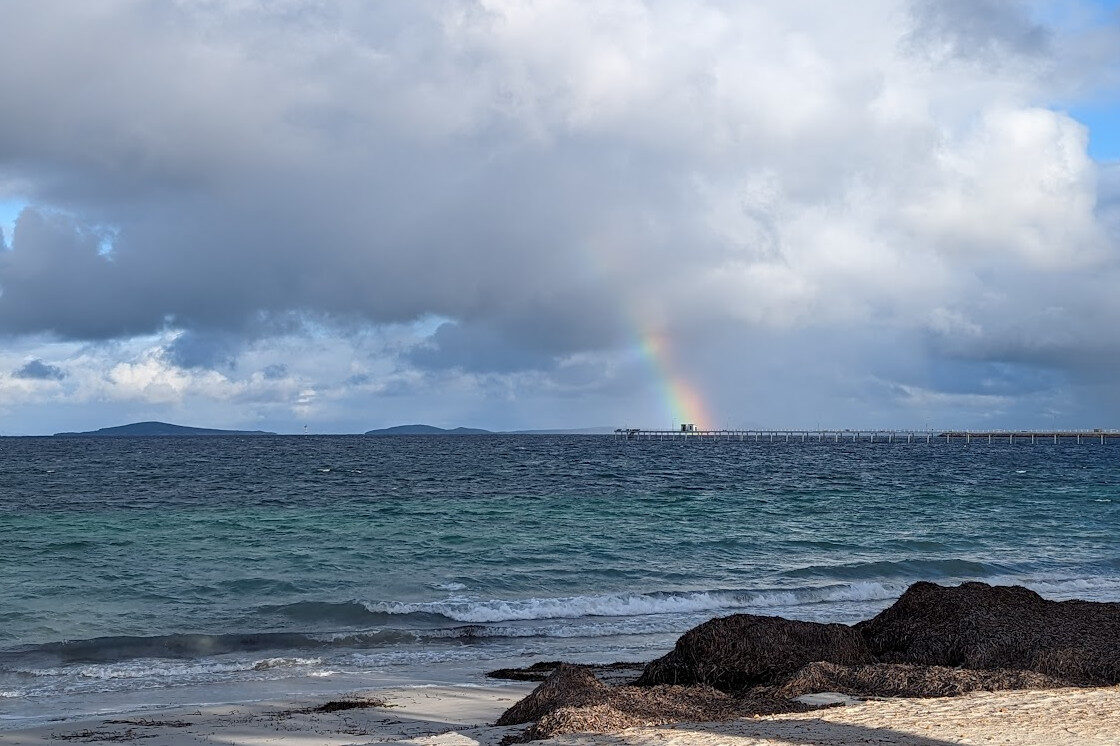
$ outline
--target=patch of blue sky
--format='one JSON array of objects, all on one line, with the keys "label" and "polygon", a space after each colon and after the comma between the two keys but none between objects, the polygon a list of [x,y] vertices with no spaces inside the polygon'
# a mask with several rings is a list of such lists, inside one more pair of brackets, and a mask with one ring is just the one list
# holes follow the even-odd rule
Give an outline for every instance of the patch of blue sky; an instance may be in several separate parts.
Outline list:
[{"label": "patch of blue sky", "polygon": [[1070,115],[1089,128],[1089,143],[1088,148],[1090,156],[1098,161],[1120,161],[1120,93],[1115,100],[1109,101],[1104,100],[1071,106],[1067,110]]},{"label": "patch of blue sky", "polygon": [[20,213],[27,205],[25,201],[17,199],[5,198],[0,198],[0,229],[3,233],[4,244],[10,247],[16,221]]},{"label": "patch of blue sky", "polygon": [[1089,5],[1098,8],[1106,13],[1115,13],[1120,12],[1120,0],[1085,0]]},{"label": "patch of blue sky", "polygon": [[[1120,161],[1120,84],[1120,49],[1113,58],[1112,74],[1104,76],[1100,82],[1102,87],[1090,93],[1083,99],[1055,102],[1054,108],[1066,112],[1089,129],[1089,156],[1098,161]],[[1111,27],[1120,30],[1120,0],[1036,0],[1032,3],[1034,19],[1052,28],[1086,31],[1087,29]]]},{"label": "patch of blue sky", "polygon": [[[30,205],[27,201],[17,198],[0,198],[0,231],[2,231],[4,244],[7,248],[11,248],[16,223],[22,211]],[[119,231],[116,227],[105,225],[91,225],[87,227],[97,235],[99,243],[99,252],[102,256],[111,257]]]},{"label": "patch of blue sky", "polygon": [[1038,22],[1050,27],[1081,28],[1115,22],[1120,14],[1120,0],[1034,0],[1030,4],[1030,15]]}]

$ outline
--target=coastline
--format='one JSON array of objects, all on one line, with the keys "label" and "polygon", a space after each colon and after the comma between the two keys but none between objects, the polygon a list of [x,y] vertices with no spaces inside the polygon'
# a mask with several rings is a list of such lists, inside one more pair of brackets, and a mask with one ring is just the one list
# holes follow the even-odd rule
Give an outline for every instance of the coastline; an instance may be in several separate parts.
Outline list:
[{"label": "coastline", "polygon": [[[973,692],[958,697],[919,699],[874,699],[805,712],[749,717],[718,723],[690,723],[630,728],[608,734],[573,734],[533,743],[561,746],[718,746],[873,743],[918,746],[990,742],[1036,746],[1063,744],[1115,744],[1120,733],[1120,687]],[[152,710],[139,715],[66,721],[0,733],[0,746],[39,746],[62,743],[106,743],[135,742],[149,746],[185,746],[192,744],[323,746],[394,743],[440,746],[498,746],[505,737],[516,737],[524,728],[492,726],[502,712],[535,687],[533,682],[487,686],[441,686],[365,691],[351,695],[382,700],[389,706],[322,712],[310,712],[326,700]]]},{"label": "coastline", "polygon": [[[136,741],[147,746],[182,746],[205,743],[251,746],[264,743],[299,745],[314,744],[330,745],[384,743],[496,743],[519,728],[495,728],[491,725],[503,711],[533,689],[533,683],[517,684],[506,683],[489,686],[464,685],[395,687],[349,693],[346,697],[272,701],[248,704],[195,707],[155,708],[127,715],[59,721],[16,730],[0,731],[0,746],[42,746],[61,743],[111,743]],[[384,705],[322,712],[316,710],[327,703],[352,700],[381,701]],[[471,741],[456,740],[458,733],[470,734]]]},{"label": "coastline", "polygon": [[668,654],[647,663],[575,664],[544,660],[527,667],[475,672],[470,682],[432,683],[433,671],[384,686],[239,704],[145,708],[124,714],[58,719],[0,733],[0,746],[39,746],[58,743],[118,743],[138,741],[155,746],[198,744],[308,746],[411,744],[434,746],[504,746],[526,742],[572,746],[739,746],[873,743],[918,746],[983,743],[1024,744],[1113,744],[1120,738],[1120,670],[1116,666],[1114,633],[1120,620],[1120,604],[1046,600],[1024,588],[968,583],[953,587],[917,582],[883,613],[852,626],[749,615],[719,616],[686,632]]}]

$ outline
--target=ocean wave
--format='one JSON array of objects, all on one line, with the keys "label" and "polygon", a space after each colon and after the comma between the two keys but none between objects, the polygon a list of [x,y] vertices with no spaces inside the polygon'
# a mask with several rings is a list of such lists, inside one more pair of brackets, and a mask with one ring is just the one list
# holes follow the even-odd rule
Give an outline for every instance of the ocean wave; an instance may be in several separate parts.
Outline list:
[{"label": "ocean wave", "polygon": [[274,657],[268,658],[255,662],[252,668],[258,671],[276,668],[319,665],[323,662],[321,658],[297,658]]},{"label": "ocean wave", "polygon": [[148,636],[116,636],[48,643],[34,647],[30,652],[56,657],[63,663],[92,663],[134,658],[194,658],[237,652],[246,652],[321,646],[321,642],[306,634],[282,632],[244,634],[175,634]]},{"label": "ocean wave", "polygon": [[417,636],[423,640],[438,640],[442,639],[464,641],[497,638],[581,638],[612,637],[624,635],[677,634],[681,633],[681,616],[674,615],[667,618],[655,617],[619,617],[600,623],[580,623],[575,620],[540,620],[555,622],[551,624],[532,624],[515,626],[508,624],[482,624],[458,626],[447,629],[427,630]]},{"label": "ocean wave", "polygon": [[601,595],[546,598],[532,598],[516,600],[454,601],[449,600],[418,603],[382,602],[367,604],[371,611],[394,615],[435,614],[459,622],[485,623],[543,619],[569,619],[600,616],[635,616],[741,608],[750,600],[750,593],[701,591],[699,592]]},{"label": "ocean wave", "polygon": [[136,659],[120,662],[95,665],[38,668],[27,668],[21,672],[38,677],[76,676],[80,678],[97,680],[142,679],[195,680],[201,678],[209,678],[216,675],[255,671],[260,672],[278,669],[298,669],[321,665],[322,661],[318,658],[275,658],[220,661],[205,658],[191,661],[184,661],[160,659]]},{"label": "ocean wave", "polygon": [[430,586],[439,590],[448,591],[460,591],[465,590],[467,586],[458,582],[445,582],[443,583],[437,583]]},{"label": "ocean wave", "polygon": [[1114,575],[1089,577],[1046,577],[998,576],[984,580],[995,585],[1021,585],[1035,591],[1045,598],[1052,600],[1067,600],[1074,599],[1104,601],[1120,601],[1120,579]]},{"label": "ocean wave", "polygon": [[[360,632],[345,632],[321,634],[272,632],[249,634],[184,634],[108,637],[51,643],[0,653],[0,670],[10,669],[10,661],[25,659],[51,660],[63,665],[74,665],[108,663],[136,659],[191,660],[231,654],[292,650],[316,651],[342,647],[376,647],[404,643],[415,643],[420,637],[412,630],[374,629]],[[272,657],[263,659],[265,665],[287,665],[287,660],[301,666],[305,658]]]},{"label": "ocean wave", "polygon": [[[309,631],[238,634],[184,634],[108,637],[52,643],[0,652],[0,672],[27,668],[26,661],[35,661],[35,669],[56,674],[58,665],[90,678],[145,677],[145,662],[134,668],[121,662],[163,660],[168,675],[203,673],[189,668],[201,661],[217,667],[209,672],[309,666],[348,651],[383,651],[461,646],[504,638],[603,638],[627,636],[676,635],[709,618],[730,613],[749,613],[831,621],[854,621],[874,615],[902,593],[915,578],[894,577],[783,588],[727,589],[512,599],[471,600],[458,598],[421,603],[308,602],[263,608],[270,615],[281,609],[308,627]],[[951,581],[976,580],[1002,585],[1021,584],[1053,599],[1117,600],[1117,572],[1101,566],[1101,574],[1077,575],[1010,573],[963,574]],[[357,625],[370,622],[379,624],[362,629],[330,631],[330,624]],[[237,656],[238,662],[220,661],[221,656]]]},{"label": "ocean wave", "polygon": [[766,591],[758,592],[747,607],[751,609],[784,609],[797,606],[847,602],[887,601],[898,597],[905,588],[906,584],[871,581],[864,581],[851,583],[799,589]]},{"label": "ocean wave", "polygon": [[349,626],[372,626],[385,623],[391,619],[391,615],[373,611],[364,604],[354,601],[335,602],[329,601],[302,601],[281,605],[262,605],[256,609],[257,613],[280,616],[296,621],[304,621],[325,622]]},{"label": "ocean wave", "polygon": [[381,629],[357,632],[335,632],[310,635],[319,645],[325,648],[364,647],[379,647],[389,645],[414,643],[422,639],[424,634],[421,630],[403,629]]},{"label": "ocean wave", "polygon": [[818,578],[836,581],[891,578],[926,579],[969,577],[981,577],[1011,574],[1012,570],[1004,565],[951,558],[947,559],[913,559],[894,561],[857,562],[828,565],[811,565],[783,572],[784,576],[790,578]]},{"label": "ocean wave", "polygon": [[740,610],[748,611],[828,602],[884,600],[897,597],[906,585],[867,581],[805,588],[760,590],[708,590],[685,592],[658,592],[643,594],[616,594],[518,599],[470,600],[448,600],[420,603],[373,603],[368,605],[371,611],[398,616],[418,614],[437,615],[453,621],[480,624],[551,619],[576,619],[602,617],[640,617]]}]

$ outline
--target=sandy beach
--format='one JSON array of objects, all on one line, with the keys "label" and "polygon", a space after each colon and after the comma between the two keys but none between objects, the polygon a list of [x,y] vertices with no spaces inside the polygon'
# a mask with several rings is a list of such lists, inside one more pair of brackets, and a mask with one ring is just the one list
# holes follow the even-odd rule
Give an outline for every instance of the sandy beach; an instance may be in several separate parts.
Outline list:
[{"label": "sandy beach", "polygon": [[[1120,744],[1120,687],[1002,692],[979,692],[952,698],[870,700],[803,713],[763,716],[718,723],[689,723],[647,728],[632,728],[610,734],[573,734],[535,743],[574,746],[772,746],[802,744],[896,744],[900,746],[939,746],[943,744]],[[197,744],[223,744],[227,746],[333,746],[398,743],[437,746],[497,746],[505,737],[520,734],[522,727],[495,727],[491,724],[507,708],[534,687],[531,683],[486,687],[399,688],[360,693],[362,697],[383,700],[388,706],[319,713],[307,711],[323,702],[280,703],[167,710],[136,715],[55,723],[28,729],[0,733],[2,746],[35,746],[64,743],[137,743],[146,746],[185,746]]]},{"label": "sandy beach", "polygon": [[67,721],[42,725],[30,729],[0,732],[0,745],[21,746],[66,743],[141,743],[147,746],[184,746],[188,744],[226,744],[233,745],[282,744],[286,746],[334,746],[385,743],[496,744],[507,734],[520,732],[523,728],[497,728],[490,726],[502,712],[534,688],[533,683],[501,685],[398,688],[356,693],[347,698],[383,701],[386,706],[322,712],[311,711],[329,700],[275,702],[195,708],[176,708],[103,718]]}]

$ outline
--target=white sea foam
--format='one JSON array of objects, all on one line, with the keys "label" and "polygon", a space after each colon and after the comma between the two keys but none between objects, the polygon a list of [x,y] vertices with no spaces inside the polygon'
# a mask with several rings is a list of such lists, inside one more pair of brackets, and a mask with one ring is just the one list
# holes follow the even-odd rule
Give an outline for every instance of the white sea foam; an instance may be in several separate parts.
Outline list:
[{"label": "white sea foam", "polygon": [[743,607],[748,598],[736,593],[699,592],[693,593],[645,595],[636,594],[581,596],[550,598],[533,598],[516,600],[458,601],[442,601],[422,603],[380,603],[367,605],[369,611],[394,614],[433,613],[461,622],[480,623],[542,619],[570,619],[594,616],[633,616],[737,608]]},{"label": "white sea foam", "polygon": [[466,585],[456,582],[448,582],[444,583],[438,583],[434,585],[435,588],[446,591],[452,592],[461,591],[466,589]]},{"label": "white sea foam", "polygon": [[636,635],[677,633],[682,632],[680,615],[655,617],[618,618],[602,623],[582,623],[566,620],[556,620],[551,624],[513,626],[498,624],[473,627],[433,630],[425,632],[423,636],[429,639],[459,639],[471,637],[486,638],[525,638],[536,637],[569,638],[610,637],[625,635]]},{"label": "white sea foam", "polygon": [[1120,600],[1120,583],[1115,575],[1104,575],[1093,577],[1079,577],[1075,578],[1004,576],[989,578],[984,581],[996,585],[1022,585],[1038,593],[1045,598],[1052,600],[1067,600],[1075,598],[1085,600],[1110,601]]},{"label": "white sea foam", "polygon": [[323,662],[318,658],[275,657],[263,659],[222,662],[212,660],[182,661],[159,659],[136,659],[108,664],[36,669],[27,669],[23,672],[39,676],[77,676],[82,678],[100,680],[129,679],[197,679],[217,675],[251,671],[266,671],[272,669],[319,665]]},{"label": "white sea foam", "polygon": [[265,670],[273,668],[302,666],[317,665],[322,663],[321,658],[301,658],[276,657],[259,660],[253,664],[253,670]]},{"label": "white sea foam", "polygon": [[492,656],[492,652],[473,646],[451,648],[379,651],[372,653],[352,654],[345,661],[361,667],[376,667],[402,665],[451,663],[480,660],[487,660]]},{"label": "white sea foam", "polygon": [[[478,600],[456,599],[423,603],[389,603],[367,604],[370,611],[401,615],[417,613],[438,614],[459,622],[490,626],[467,630],[424,631],[423,637],[488,636],[527,637],[531,636],[570,637],[657,633],[675,630],[668,618],[664,624],[648,620],[664,614],[673,618],[725,611],[796,613],[796,609],[826,609],[831,605],[864,607],[873,612],[900,596],[914,579],[900,579],[888,581],[868,580],[814,587],[752,591],[706,591],[671,593],[598,595],[510,600]],[[1008,575],[958,579],[973,579],[995,584],[1022,584],[1052,598],[1073,598],[1116,599],[1116,577],[1049,578]],[[494,626],[502,623],[541,620],[572,620],[596,617],[643,617],[646,621],[632,625],[609,622],[582,625],[564,624],[541,626]],[[956,582],[950,578],[943,578],[942,582]]]},{"label": "white sea foam", "polygon": [[782,608],[811,604],[869,601],[882,601],[897,598],[905,588],[905,584],[886,583],[874,581],[861,581],[853,583],[815,588],[761,592],[754,595],[747,607],[753,609]]},{"label": "white sea foam", "polygon": [[[76,673],[83,678],[104,680],[115,679],[174,678],[192,677],[248,670],[252,667],[239,663],[223,663],[207,662],[187,663],[140,659],[124,663],[89,666],[83,666],[77,669]],[[48,669],[44,672],[54,676],[70,672],[62,669]]]},{"label": "white sea foam", "polygon": [[453,599],[420,603],[375,603],[366,605],[370,611],[400,615],[418,613],[438,614],[459,622],[479,624],[546,619],[575,619],[587,617],[627,617],[706,612],[737,609],[756,610],[833,602],[878,601],[897,597],[906,586],[865,581],[827,587],[753,592],[749,591],[708,591],[644,594],[622,594],[478,601]]}]

